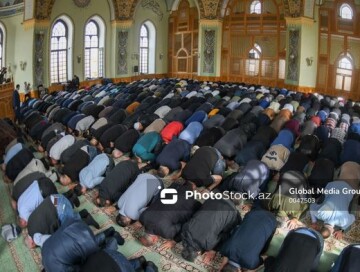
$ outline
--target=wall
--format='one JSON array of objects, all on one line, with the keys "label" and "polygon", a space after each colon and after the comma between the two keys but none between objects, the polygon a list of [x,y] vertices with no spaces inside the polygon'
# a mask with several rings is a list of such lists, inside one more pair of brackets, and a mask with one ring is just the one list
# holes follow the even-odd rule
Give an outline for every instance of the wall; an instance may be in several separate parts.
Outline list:
[{"label": "wall", "polygon": [[[33,81],[33,73],[32,69],[33,65],[33,60],[32,56],[33,52],[33,32],[31,29],[25,30],[22,23],[23,17],[23,13],[20,13],[13,16],[2,18],[1,17],[1,21],[4,25],[6,30],[6,44],[5,53],[6,57],[5,62],[7,68],[10,64],[12,72],[15,85],[20,83],[22,91],[24,81],[30,82],[32,85]],[[20,70],[20,61],[25,61],[27,64],[25,70]],[[10,74],[8,71],[7,78]]]},{"label": "wall", "polygon": [[[158,0],[153,2],[159,4],[159,9],[154,10],[147,6],[142,3],[149,2],[143,0],[138,3],[134,13],[134,22],[129,32],[129,39],[128,50],[132,50],[128,54],[128,70],[130,71],[130,75],[133,75],[132,68],[135,65],[137,65],[137,60],[131,58],[132,53],[139,53],[139,41],[140,27],[145,21],[150,20],[154,24],[156,31],[156,37],[155,60],[155,73],[158,74],[167,73],[167,51],[168,53],[167,43],[168,39],[163,37],[167,37],[168,33],[168,23],[169,13],[166,9],[165,1]],[[160,54],[164,54],[161,60],[160,58]]]},{"label": "wall", "polygon": [[[54,3],[50,20],[52,25],[55,19],[62,15],[67,15],[72,20],[74,27],[73,52],[73,73],[79,76],[81,82],[84,78],[84,38],[85,24],[92,15],[97,15],[102,18],[106,26],[105,41],[106,46],[105,51],[105,70],[104,70],[106,77],[115,77],[115,58],[113,57],[113,53],[111,49],[111,36],[112,28],[110,20],[110,8],[107,1],[90,1],[89,5],[83,8],[80,8],[75,5],[72,0],[59,0]],[[77,56],[81,56],[81,62],[77,63]],[[49,47],[45,52],[49,53]],[[47,77],[49,77],[48,73]]]}]

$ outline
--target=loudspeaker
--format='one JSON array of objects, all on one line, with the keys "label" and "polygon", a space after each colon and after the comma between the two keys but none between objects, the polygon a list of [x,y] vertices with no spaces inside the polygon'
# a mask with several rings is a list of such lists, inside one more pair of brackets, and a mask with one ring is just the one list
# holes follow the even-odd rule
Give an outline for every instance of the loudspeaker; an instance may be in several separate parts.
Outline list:
[{"label": "loudspeaker", "polygon": [[134,73],[138,73],[139,71],[139,65],[138,67],[137,65],[133,67],[133,71]]}]

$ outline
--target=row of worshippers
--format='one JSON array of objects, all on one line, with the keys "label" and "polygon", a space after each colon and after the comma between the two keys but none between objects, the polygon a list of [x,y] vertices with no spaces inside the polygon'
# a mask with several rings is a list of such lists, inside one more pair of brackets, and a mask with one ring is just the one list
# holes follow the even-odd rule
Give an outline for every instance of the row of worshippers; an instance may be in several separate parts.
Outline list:
[{"label": "row of worshippers", "polygon": [[[357,126],[357,106],[337,102],[332,105],[333,100],[281,90],[254,89],[236,85],[220,85],[202,86],[198,83],[181,81],[175,84],[171,81],[161,81],[139,82],[127,85],[113,86],[96,86],[90,90],[73,93],[60,93],[46,97],[42,100],[32,100],[22,108],[23,121],[29,134],[52,164],[59,166],[60,180],[63,185],[73,184],[75,194],[70,190],[68,194],[76,203],[76,196],[97,186],[98,192],[95,202],[100,206],[107,206],[117,202],[119,209],[117,221],[122,227],[139,220],[144,226],[147,234],[140,241],[146,245],[154,244],[160,236],[170,241],[163,246],[167,248],[180,238],[185,246],[181,256],[192,261],[198,253],[215,249],[242,220],[234,204],[228,201],[207,201],[201,205],[196,201],[178,201],[179,208],[163,206],[158,197],[160,189],[164,187],[163,177],[171,175],[171,179],[175,180],[181,176],[186,182],[173,184],[179,192],[201,187],[223,191],[252,192],[258,193],[265,190],[267,181],[276,173],[279,178],[278,186],[272,196],[269,208],[284,220],[290,229],[297,227],[298,220],[310,203],[288,200],[292,198],[307,199],[305,195],[294,195],[289,192],[289,188],[298,188],[339,186],[357,188],[358,184],[347,182],[353,178],[349,173],[358,174],[357,156],[352,155],[358,149]],[[42,161],[34,159],[22,143],[15,141],[6,154],[4,168],[8,179],[18,183],[17,176],[25,177],[38,171],[47,177],[48,171]],[[318,207],[311,209],[313,220],[322,219],[326,224],[322,234],[328,231],[339,237],[339,232],[333,227],[348,228],[355,219],[343,208],[351,202],[352,195],[345,197],[341,194],[336,201],[328,200],[338,206],[325,213]],[[233,168],[236,164],[242,167],[222,182],[226,166]],[[118,158],[131,151],[134,159],[122,161],[114,166],[114,161],[110,156]],[[339,178],[341,184],[333,184],[334,169],[341,164],[343,169]],[[229,259],[228,267],[239,265],[250,269],[250,265]],[[212,222],[220,222],[205,235],[201,230]],[[306,177],[305,168],[314,164],[310,177]],[[274,228],[269,224],[269,235],[264,241],[271,239]],[[322,169],[327,173],[327,179],[319,178]],[[144,173],[151,168],[157,168],[156,174]],[[330,118],[338,121],[332,127],[328,126]],[[74,118],[79,121],[71,127],[69,123]],[[87,139],[76,140],[75,136],[84,135]],[[23,165],[21,172],[11,165]],[[68,106],[77,102],[76,111]],[[333,146],[337,146],[340,153],[333,152]],[[328,167],[327,160],[333,163],[333,167]],[[258,243],[262,250],[266,245]],[[295,143],[300,145],[294,152]],[[110,119],[115,112],[117,118]],[[257,265],[261,263],[256,255]],[[210,218],[208,210],[213,211]],[[178,214],[173,210],[184,212]]]}]

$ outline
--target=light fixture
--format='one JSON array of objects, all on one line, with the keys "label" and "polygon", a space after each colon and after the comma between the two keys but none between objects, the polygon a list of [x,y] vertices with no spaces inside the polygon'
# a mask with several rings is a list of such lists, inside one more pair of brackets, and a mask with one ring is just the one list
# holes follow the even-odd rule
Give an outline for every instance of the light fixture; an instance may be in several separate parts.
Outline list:
[{"label": "light fixture", "polygon": [[164,55],[165,54],[161,53],[159,55],[159,59],[162,60]]},{"label": "light fixture", "polygon": [[26,69],[27,63],[26,61],[20,61],[19,64],[21,70],[24,71]]},{"label": "light fixture", "polygon": [[308,57],[307,56],[306,61],[307,66],[312,66],[313,61],[313,57]]},{"label": "light fixture", "polygon": [[77,63],[80,63],[81,61],[81,56],[79,54],[77,57]]}]

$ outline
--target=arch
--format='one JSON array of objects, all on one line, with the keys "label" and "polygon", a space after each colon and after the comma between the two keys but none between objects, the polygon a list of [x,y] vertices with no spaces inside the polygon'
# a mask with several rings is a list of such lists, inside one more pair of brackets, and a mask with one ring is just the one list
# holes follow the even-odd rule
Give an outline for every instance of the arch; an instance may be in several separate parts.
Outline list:
[{"label": "arch", "polygon": [[[6,67],[6,35],[6,31],[5,27],[1,21],[0,23],[0,68],[5,67]],[[8,71],[9,73],[11,72],[9,71]]]},{"label": "arch", "polygon": [[[67,81],[68,79],[72,78],[73,69],[72,65],[73,53],[73,42],[74,28],[73,23],[69,17],[65,15],[61,15],[54,20],[51,27],[50,40],[50,82],[55,83]],[[65,33],[55,33],[54,28],[60,22],[62,25],[59,30],[61,31],[65,31]],[[61,38],[61,51],[59,51],[59,47],[57,47],[59,44]],[[64,34],[64,36],[56,36],[53,34]]]},{"label": "arch", "polygon": [[343,3],[340,7],[339,10],[339,14],[342,19],[349,19],[349,20],[353,19],[353,11],[352,7],[348,4],[347,3]]},{"label": "arch", "polygon": [[348,53],[344,53],[340,54],[336,62],[336,68],[335,89],[345,91],[350,91],[352,86],[352,82],[353,70],[355,67],[354,62],[352,56]]},{"label": "arch", "polygon": [[89,18],[85,24],[84,47],[84,72],[85,78],[94,78],[103,77],[104,73],[105,37],[106,26],[103,20],[100,16],[96,15]]},{"label": "arch", "polygon": [[250,14],[261,14],[262,12],[262,4],[259,0],[255,0],[251,2],[250,7]]},{"label": "arch", "polygon": [[139,38],[139,72],[146,74],[151,74],[155,73],[155,65],[156,33],[156,29],[153,23],[149,19],[140,25]]}]

